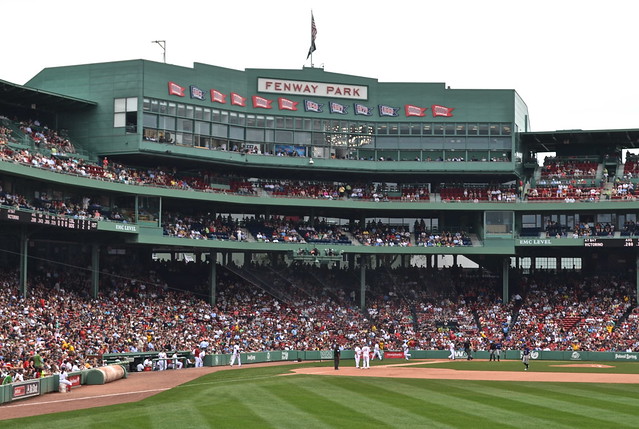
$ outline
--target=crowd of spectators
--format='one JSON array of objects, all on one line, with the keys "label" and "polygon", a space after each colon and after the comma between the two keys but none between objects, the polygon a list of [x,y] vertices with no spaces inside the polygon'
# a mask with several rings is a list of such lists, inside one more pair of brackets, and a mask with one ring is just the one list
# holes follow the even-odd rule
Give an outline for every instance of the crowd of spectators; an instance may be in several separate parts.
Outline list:
[{"label": "crowd of spectators", "polygon": [[190,216],[177,213],[172,213],[164,212],[162,217],[163,221],[163,235],[171,237],[210,240],[227,240],[246,241],[247,237],[230,215],[226,217],[219,215],[201,214]]},{"label": "crowd of spectators", "polygon": [[36,211],[52,215],[68,217],[75,219],[84,219],[109,220],[123,222],[132,222],[132,210],[123,210],[117,207],[104,207],[92,198],[87,196],[71,196],[64,198],[52,198],[45,192],[39,192],[32,198],[28,198],[24,195],[4,191],[1,179],[0,182],[0,205],[12,207],[19,209]]},{"label": "crowd of spectators", "polygon": [[545,227],[545,232],[547,236],[555,238],[566,238],[597,237],[613,237],[615,234],[615,228],[613,224],[600,222],[592,224],[587,222],[579,222],[573,227],[569,227],[558,222],[554,221],[549,221]]},{"label": "crowd of spectators", "polygon": [[412,246],[411,239],[411,234],[407,225],[389,225],[379,221],[370,221],[366,222],[356,222],[350,226],[350,231],[355,238],[364,246],[390,246],[407,247]]},{"label": "crowd of spectators", "polygon": [[[0,125],[0,148],[10,143],[14,143],[17,141],[16,140],[11,129],[2,125]],[[0,124],[2,119],[2,117],[1,116],[0,119]]]},{"label": "crowd of spectators", "polygon": [[441,201],[446,202],[516,202],[518,199],[518,190],[510,186],[501,186],[497,185],[491,186],[484,185],[462,184],[457,185],[453,184],[442,184],[439,190]]},{"label": "crowd of spectators", "polygon": [[634,336],[636,329],[628,330],[619,329],[616,325],[634,306],[634,288],[629,281],[612,276],[585,278],[566,274],[560,276],[542,275],[523,279],[523,296],[520,309],[511,330],[508,344],[513,345],[526,341],[539,350],[636,351],[639,344],[639,337]]},{"label": "crowd of spectators", "polygon": [[599,187],[578,186],[571,184],[559,184],[555,186],[536,188],[529,188],[527,195],[527,199],[530,201],[563,201],[568,203],[572,203],[580,201],[585,202],[596,202],[600,200],[604,189]]},{"label": "crowd of spectators", "polygon": [[[448,349],[449,344],[470,341],[474,350],[487,350],[490,341],[499,341],[507,349],[519,349],[524,342],[539,350],[638,351],[634,288],[630,282],[613,276],[587,277],[574,272],[514,276],[516,282],[510,302],[502,302],[497,279],[477,272],[465,273],[458,267],[433,271],[416,267],[391,269],[379,268],[369,274],[365,312],[357,308],[359,285],[354,272],[337,268],[306,266],[263,266],[251,264],[247,269],[273,287],[267,291],[228,270],[221,270],[218,276],[217,302],[213,307],[194,292],[180,291],[169,284],[159,265],[155,269],[106,267],[102,274],[100,295],[94,299],[89,296],[90,282],[88,273],[39,265],[29,279],[29,293],[26,299],[18,294],[16,271],[5,271],[0,274],[0,317],[7,322],[0,326],[0,366],[30,378],[38,375],[32,366],[34,354],[45,359],[45,372],[54,372],[63,363],[72,363],[80,368],[100,365],[102,354],[147,351],[192,350],[206,343],[206,353],[227,353],[233,342],[240,343],[243,351],[328,349],[336,343],[348,348],[360,341],[382,342],[389,349],[399,348],[405,340],[415,349]],[[195,281],[203,280],[172,267],[173,275]]]},{"label": "crowd of spectators", "polygon": [[42,148],[50,150],[53,153],[68,154],[72,154],[76,152],[76,149],[64,132],[59,132],[53,129],[50,129],[47,125],[41,124],[39,120],[28,119],[20,122],[19,126],[21,131],[32,140],[37,148]]},{"label": "crowd of spectators", "polygon": [[[239,195],[258,196],[261,190],[269,196],[334,200],[358,200],[378,202],[425,202],[432,201],[430,190],[427,185],[406,183],[394,184],[373,182],[369,183],[325,182],[289,179],[267,180],[233,177],[224,177],[205,171],[180,172],[175,168],[158,166],[153,168],[127,166],[104,157],[99,164],[80,158],[53,152],[49,154],[30,151],[26,149],[15,150],[8,147],[0,147],[0,161],[13,162],[60,173],[131,185],[160,187],[194,191],[228,193]],[[474,198],[478,201],[516,201],[516,194],[511,188],[496,188],[485,189],[485,196]],[[453,201],[445,197],[442,201]]]},{"label": "crowd of spectators", "polygon": [[597,172],[598,162],[586,160],[568,159],[553,157],[546,157],[543,164],[541,174],[541,178],[555,178],[559,179],[572,178],[594,178]]}]

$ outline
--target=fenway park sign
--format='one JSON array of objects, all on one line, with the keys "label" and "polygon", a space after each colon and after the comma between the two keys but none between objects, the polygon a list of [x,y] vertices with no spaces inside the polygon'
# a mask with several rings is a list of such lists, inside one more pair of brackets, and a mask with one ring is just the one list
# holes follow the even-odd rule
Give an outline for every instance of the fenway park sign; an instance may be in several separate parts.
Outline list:
[{"label": "fenway park sign", "polygon": [[327,83],[303,81],[274,79],[268,78],[258,78],[258,92],[319,97],[336,97],[350,99],[364,100],[368,99],[368,86],[349,85],[334,83]]}]

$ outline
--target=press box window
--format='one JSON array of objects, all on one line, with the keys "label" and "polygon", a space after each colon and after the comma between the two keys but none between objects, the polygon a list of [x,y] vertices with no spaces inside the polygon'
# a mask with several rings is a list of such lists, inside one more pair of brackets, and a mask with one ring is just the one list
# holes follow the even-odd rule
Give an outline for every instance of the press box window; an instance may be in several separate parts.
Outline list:
[{"label": "press box window", "polygon": [[127,133],[137,133],[137,119],[138,101],[137,97],[130,97],[128,98],[118,98],[114,99],[114,128],[118,128],[125,127]]}]

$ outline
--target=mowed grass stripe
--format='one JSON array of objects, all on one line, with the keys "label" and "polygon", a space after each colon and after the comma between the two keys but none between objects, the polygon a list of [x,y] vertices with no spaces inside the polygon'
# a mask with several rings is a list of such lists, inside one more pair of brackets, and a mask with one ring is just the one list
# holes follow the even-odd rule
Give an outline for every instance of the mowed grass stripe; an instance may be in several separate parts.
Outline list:
[{"label": "mowed grass stripe", "polygon": [[[180,412],[188,419],[188,428],[206,428],[212,426],[212,422],[210,416],[210,404],[204,404],[199,402],[186,400],[183,399],[177,403],[181,410]],[[172,419],[167,416],[161,423],[160,425],[153,427],[161,427],[166,426],[167,422],[171,422]],[[151,408],[150,412],[154,412]],[[144,427],[143,425],[138,427]]]},{"label": "mowed grass stripe", "polygon": [[336,397],[336,388],[329,392],[321,392],[314,380],[308,382],[294,381],[296,377],[287,377],[288,384],[279,386],[269,386],[270,391],[284,400],[293,401],[296,403],[302,402],[306,410],[313,413],[320,419],[329,425],[335,427],[343,426],[349,422],[355,423],[360,422],[365,422],[371,426],[391,426],[385,421],[378,419],[376,415],[372,415],[362,411],[359,402],[356,398],[349,397],[348,399]]},{"label": "mowed grass stripe", "polygon": [[[449,414],[458,414],[465,425],[476,425],[482,422],[484,418],[460,410],[451,403],[434,406],[423,394],[413,397],[400,394],[401,387],[394,379],[347,378],[351,383],[341,382],[342,377],[333,379],[323,379],[324,384],[328,384],[329,392],[337,387],[343,389],[341,396],[345,401],[355,397],[359,403],[358,407],[367,407],[369,415],[379,416],[385,414],[391,416],[391,424],[395,427],[404,427],[414,425],[422,427],[434,427],[443,428],[458,427],[450,422]],[[371,380],[380,380],[380,383],[371,383]],[[494,422],[485,421],[486,424],[494,424]]]},{"label": "mowed grass stripe", "polygon": [[114,429],[121,428],[145,428],[158,427],[153,425],[152,410],[137,403],[116,405],[81,410],[69,411],[65,412],[61,410],[55,413],[9,420],[0,421],[0,428],[40,429],[44,427],[48,429],[66,429],[73,427],[92,429],[101,429],[107,427]]},{"label": "mowed grass stripe", "polygon": [[[626,412],[632,410],[627,407],[636,407],[639,411],[639,386],[634,385],[633,389],[625,390],[619,390],[615,388],[610,384],[597,384],[596,393],[597,401],[603,401],[606,405],[606,409],[609,405],[618,406],[622,412]],[[555,392],[576,397],[589,399],[593,398],[593,393],[590,389],[586,389],[579,383],[555,383],[553,389]]]},{"label": "mowed grass stripe", "polygon": [[[398,390],[405,393],[410,392],[417,395],[425,388],[429,391],[421,395],[427,395],[426,400],[443,407],[451,407],[455,410],[471,413],[477,419],[477,423],[472,427],[490,427],[494,425],[516,427],[550,427],[560,429],[569,429],[574,428],[574,424],[563,424],[550,416],[548,412],[535,412],[519,402],[504,400],[495,401],[494,398],[484,395],[482,385],[476,385],[471,382],[465,381],[457,383],[449,380],[430,380],[424,385],[422,380],[413,380],[403,379],[399,381],[402,385]],[[454,423],[458,425],[458,420],[455,414]],[[460,389],[459,385],[468,387]],[[480,419],[490,423],[482,423]]]},{"label": "mowed grass stripe", "polygon": [[612,383],[610,384],[601,384],[601,391],[608,392],[612,395],[617,395],[617,394],[629,397],[639,397],[639,384],[625,384],[621,383],[617,384]]},{"label": "mowed grass stripe", "polygon": [[[296,388],[306,390],[320,396],[322,401],[329,404],[339,403],[341,408],[344,408],[352,420],[353,424],[360,424],[365,427],[381,427],[404,428],[418,425],[422,425],[432,428],[448,429],[453,427],[433,419],[428,414],[411,416],[409,412],[403,408],[399,410],[389,408],[387,402],[382,403],[372,400],[360,390],[356,394],[350,389],[344,389],[344,383],[352,383],[352,379],[345,379],[334,384],[327,382],[322,377],[322,380],[311,384],[301,384]],[[346,426],[343,421],[339,426]]]},{"label": "mowed grass stripe", "polygon": [[541,389],[538,395],[528,393],[526,386],[530,383],[525,383],[522,390],[508,390],[517,383],[505,382],[471,382],[467,383],[455,383],[448,386],[449,391],[461,390],[469,392],[480,393],[477,397],[484,401],[497,404],[506,410],[516,411],[522,414],[522,419],[532,417],[541,418],[551,421],[551,428],[561,424],[573,427],[579,420],[581,427],[586,424],[590,427],[602,428],[611,423],[605,419],[600,419],[603,411],[581,406],[574,403],[563,402],[552,390],[552,383],[547,384],[548,389]]},{"label": "mowed grass stripe", "polygon": [[[214,413],[209,413],[208,418],[208,427],[225,428],[249,427],[272,428],[278,427],[269,419],[265,419],[263,415],[255,412],[255,408],[253,403],[247,403],[246,399],[243,391],[223,390],[211,397],[210,407],[215,409]],[[217,395],[223,395],[226,400],[220,401],[216,400]]]},{"label": "mowed grass stripe", "polygon": [[613,398],[599,392],[604,385],[598,384],[587,384],[543,383],[527,383],[523,385],[516,385],[511,382],[507,388],[511,392],[516,392],[519,398],[529,403],[529,395],[534,395],[538,397],[553,397],[552,407],[559,409],[570,409],[571,412],[592,418],[601,418],[601,416],[606,415],[605,421],[613,420],[619,424],[628,424],[637,422],[639,418],[639,413],[636,408],[639,403],[636,398],[632,409],[626,404],[621,403],[618,396]]},{"label": "mowed grass stripe", "polygon": [[[260,386],[253,386],[251,391],[242,395],[242,400],[246,403],[250,404],[252,410],[275,427],[296,427],[300,422],[304,422],[304,426],[308,428],[319,428],[328,426],[326,421],[319,418],[315,411],[313,402],[300,401],[296,401],[290,396],[296,390],[291,386],[274,385],[267,388]],[[285,390],[290,390],[286,394],[280,390],[283,386]],[[279,394],[275,392],[279,390]]]}]

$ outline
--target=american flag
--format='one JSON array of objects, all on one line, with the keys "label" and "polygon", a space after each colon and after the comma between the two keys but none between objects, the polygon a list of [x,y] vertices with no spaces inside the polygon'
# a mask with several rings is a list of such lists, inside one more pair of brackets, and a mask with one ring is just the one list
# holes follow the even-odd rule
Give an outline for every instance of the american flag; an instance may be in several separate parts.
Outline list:
[{"label": "american flag", "polygon": [[317,34],[317,30],[313,15],[312,13],[311,26],[311,45],[308,52],[307,59],[311,56],[311,55],[316,49],[315,41]]}]

